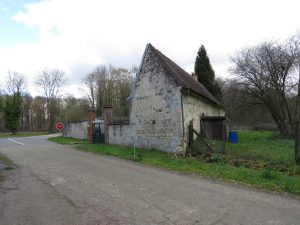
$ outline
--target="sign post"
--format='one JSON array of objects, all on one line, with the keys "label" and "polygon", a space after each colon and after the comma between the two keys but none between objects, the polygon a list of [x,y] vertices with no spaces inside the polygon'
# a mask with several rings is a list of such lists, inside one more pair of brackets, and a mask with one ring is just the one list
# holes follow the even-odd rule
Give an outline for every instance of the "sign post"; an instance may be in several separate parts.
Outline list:
[{"label": "sign post", "polygon": [[63,128],[64,130],[64,124],[60,122],[56,124],[56,129],[60,131],[61,131],[61,135],[62,133]]}]

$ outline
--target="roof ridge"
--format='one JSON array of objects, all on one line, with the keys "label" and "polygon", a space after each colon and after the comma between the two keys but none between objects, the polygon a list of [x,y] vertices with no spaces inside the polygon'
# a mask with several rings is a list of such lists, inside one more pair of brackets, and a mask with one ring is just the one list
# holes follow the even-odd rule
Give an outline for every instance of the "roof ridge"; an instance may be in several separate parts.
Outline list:
[{"label": "roof ridge", "polygon": [[168,72],[185,88],[191,89],[191,90],[195,92],[202,97],[214,103],[215,104],[220,104],[216,98],[211,94],[203,84],[199,82],[194,80],[190,74],[188,73],[173,61],[158,50],[150,43],[148,43],[148,46],[152,48],[157,56],[161,59]]}]

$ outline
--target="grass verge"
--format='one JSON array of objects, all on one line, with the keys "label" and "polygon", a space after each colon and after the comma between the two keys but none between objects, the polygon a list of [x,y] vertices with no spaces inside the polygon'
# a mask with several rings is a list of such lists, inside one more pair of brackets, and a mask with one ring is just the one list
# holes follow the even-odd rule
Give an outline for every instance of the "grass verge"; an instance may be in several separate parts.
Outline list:
[{"label": "grass verge", "polygon": [[0,182],[4,180],[4,176],[2,172],[2,169],[12,168],[14,165],[12,161],[4,155],[0,153]]},{"label": "grass verge", "polygon": [[[92,144],[83,143],[76,145],[76,148],[86,151],[101,154],[110,155],[130,160],[134,160],[144,164],[150,165],[191,174],[197,174],[203,176],[237,182],[252,186],[258,188],[262,188],[280,192],[284,191],[300,195],[300,178],[295,176],[291,176],[267,169],[257,169],[247,168],[243,166],[237,167],[223,162],[213,163],[208,163],[195,158],[177,157],[173,155],[155,150],[136,149],[136,156],[134,159],[132,148],[120,146],[99,144]],[[58,138],[49,138],[50,141],[66,144],[71,144],[78,141],[71,138],[56,137]]]},{"label": "grass verge", "polygon": [[45,132],[18,132],[17,134],[13,135],[9,132],[0,132],[0,138],[18,137],[28,137],[33,136],[46,135],[49,133]]}]

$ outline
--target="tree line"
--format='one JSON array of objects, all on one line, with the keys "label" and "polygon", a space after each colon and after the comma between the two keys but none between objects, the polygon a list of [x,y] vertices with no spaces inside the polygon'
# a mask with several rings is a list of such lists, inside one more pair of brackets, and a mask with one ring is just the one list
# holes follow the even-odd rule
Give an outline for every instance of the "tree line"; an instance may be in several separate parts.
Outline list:
[{"label": "tree line", "polygon": [[8,72],[6,80],[0,87],[0,131],[9,131],[14,135],[18,130],[35,131],[45,131],[52,132],[56,130],[55,126],[58,121],[66,123],[80,121],[86,119],[88,109],[95,108],[98,116],[102,116],[103,106],[108,105],[115,107],[117,112],[121,115],[129,116],[129,107],[126,100],[130,92],[130,87],[132,80],[132,72],[125,68],[117,68],[110,66],[101,65],[96,67],[93,71],[85,76],[82,81],[81,91],[85,97],[77,98],[67,93],[63,93],[63,89],[67,82],[65,72],[58,69],[46,69],[40,72],[34,79],[35,86],[39,91],[40,95],[32,97],[26,89],[27,77],[19,72]]},{"label": "tree line", "polygon": [[[204,45],[200,45],[195,61],[194,72],[197,76],[199,82],[203,83],[207,88],[220,102],[224,107],[231,125],[237,127],[257,127],[257,129],[278,129],[282,137],[294,137],[297,117],[297,88],[298,80],[296,74],[299,61],[300,35],[297,33],[283,41],[266,41],[251,47],[247,47],[237,51],[231,59],[232,65],[229,69],[234,78],[228,79],[216,78]],[[15,72],[10,72],[6,82],[1,90],[0,101],[1,108],[0,121],[0,129],[6,129],[16,132],[17,124],[21,129],[44,130],[54,130],[56,121],[72,121],[84,119],[86,113],[80,109],[96,108],[98,117],[102,115],[104,106],[109,105],[114,106],[116,115],[129,116],[129,105],[127,101],[136,69],[116,68],[110,65],[99,65],[83,77],[81,84],[81,90],[83,97],[79,99],[69,96],[62,95],[61,89],[66,83],[65,72],[55,69],[47,69],[40,72],[35,79],[35,83],[40,92],[41,96],[31,97],[24,89],[26,81],[25,76]],[[16,123],[14,118],[19,118]],[[77,106],[78,110],[74,110]]]}]

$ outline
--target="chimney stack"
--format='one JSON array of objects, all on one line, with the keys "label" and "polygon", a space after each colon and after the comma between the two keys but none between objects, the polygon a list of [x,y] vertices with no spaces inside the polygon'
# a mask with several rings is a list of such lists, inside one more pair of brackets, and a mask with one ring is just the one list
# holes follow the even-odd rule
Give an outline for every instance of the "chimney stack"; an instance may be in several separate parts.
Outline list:
[{"label": "chimney stack", "polygon": [[192,73],[192,78],[196,81],[198,81],[197,76],[195,73]]}]

